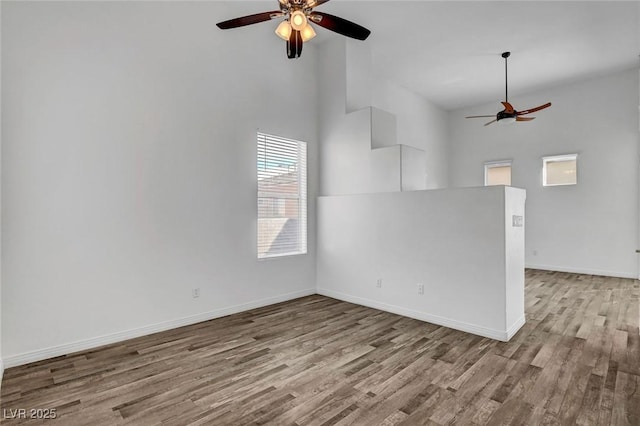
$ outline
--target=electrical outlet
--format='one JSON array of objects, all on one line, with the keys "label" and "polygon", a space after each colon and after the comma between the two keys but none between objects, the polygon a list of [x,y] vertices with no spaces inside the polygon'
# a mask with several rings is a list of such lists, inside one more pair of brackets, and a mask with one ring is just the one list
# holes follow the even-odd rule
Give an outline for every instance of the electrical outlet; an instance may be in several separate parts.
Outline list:
[{"label": "electrical outlet", "polygon": [[424,284],[420,283],[418,283],[417,286],[418,294],[420,295],[424,295]]},{"label": "electrical outlet", "polygon": [[376,287],[379,288],[383,287],[382,286],[382,279],[378,279],[376,283]]},{"label": "electrical outlet", "polygon": [[192,291],[192,297],[195,298],[199,298],[200,296],[200,288],[194,288]]}]

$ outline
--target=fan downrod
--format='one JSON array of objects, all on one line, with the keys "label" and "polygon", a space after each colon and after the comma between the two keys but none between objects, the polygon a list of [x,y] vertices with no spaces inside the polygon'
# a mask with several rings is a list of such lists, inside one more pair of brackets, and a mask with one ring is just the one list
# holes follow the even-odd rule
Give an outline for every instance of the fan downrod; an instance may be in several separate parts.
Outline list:
[{"label": "fan downrod", "polygon": [[505,102],[509,103],[508,102],[508,57],[510,56],[510,52],[508,50],[507,52],[503,52],[501,56],[505,59]]}]

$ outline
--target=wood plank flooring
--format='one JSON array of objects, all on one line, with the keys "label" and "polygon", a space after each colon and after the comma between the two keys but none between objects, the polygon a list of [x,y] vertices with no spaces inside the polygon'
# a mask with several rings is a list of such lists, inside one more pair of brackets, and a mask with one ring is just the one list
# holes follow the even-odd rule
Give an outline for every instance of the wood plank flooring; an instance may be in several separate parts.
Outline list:
[{"label": "wood plank flooring", "polygon": [[[57,418],[38,423],[55,425],[255,425],[259,424],[292,425],[640,425],[640,281],[634,280],[531,270],[526,272],[526,324],[510,342],[504,343],[316,295],[149,336],[6,370],[0,399],[4,418],[19,409],[56,409]],[[26,424],[34,420],[2,419],[7,424]]]}]

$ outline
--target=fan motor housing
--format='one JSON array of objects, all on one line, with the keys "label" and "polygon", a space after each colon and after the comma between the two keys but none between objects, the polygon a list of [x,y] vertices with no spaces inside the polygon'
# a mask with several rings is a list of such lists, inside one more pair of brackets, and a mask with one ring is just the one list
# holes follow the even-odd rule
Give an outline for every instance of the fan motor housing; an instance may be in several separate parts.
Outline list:
[{"label": "fan motor housing", "polygon": [[515,118],[517,115],[517,111],[514,110],[514,111],[510,113],[503,110],[503,111],[498,112],[496,116],[497,120],[499,120],[507,118]]}]

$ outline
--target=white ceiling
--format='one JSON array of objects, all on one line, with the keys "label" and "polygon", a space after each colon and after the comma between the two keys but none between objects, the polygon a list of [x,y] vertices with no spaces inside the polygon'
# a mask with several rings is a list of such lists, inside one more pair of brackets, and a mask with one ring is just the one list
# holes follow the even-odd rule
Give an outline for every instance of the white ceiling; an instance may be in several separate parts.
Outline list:
[{"label": "white ceiling", "polygon": [[[373,34],[364,42],[370,46],[373,57],[374,72],[420,94],[445,109],[454,109],[504,99],[504,61],[500,55],[504,50],[513,52],[509,60],[509,95],[517,95],[638,66],[640,50],[639,16],[640,1],[398,1],[332,0],[316,9],[353,21],[370,29]],[[319,28],[316,43],[339,35]],[[276,0],[260,5],[275,5]]]}]

